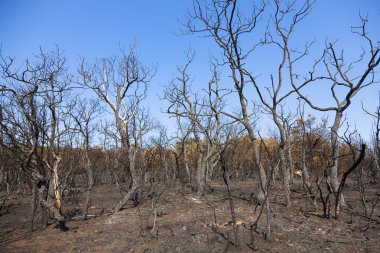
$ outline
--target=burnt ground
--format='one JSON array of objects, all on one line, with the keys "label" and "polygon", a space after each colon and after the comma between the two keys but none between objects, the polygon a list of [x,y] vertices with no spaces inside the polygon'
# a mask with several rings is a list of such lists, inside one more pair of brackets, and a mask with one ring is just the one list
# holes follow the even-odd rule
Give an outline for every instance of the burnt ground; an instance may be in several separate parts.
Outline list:
[{"label": "burnt ground", "polygon": [[[133,201],[121,211],[110,216],[106,213],[120,200],[121,194],[115,187],[106,185],[94,187],[90,212],[91,217],[86,222],[79,219],[75,201],[82,205],[84,197],[84,190],[78,188],[78,192],[64,198],[64,207],[63,212],[72,217],[67,223],[69,231],[60,233],[54,221],[46,228],[41,228],[40,215],[37,220],[37,229],[30,233],[30,193],[23,196],[11,194],[6,202],[6,208],[1,210],[0,223],[0,252],[169,252],[253,252],[247,245],[250,241],[249,225],[258,215],[260,207],[251,201],[250,196],[254,189],[254,183],[235,181],[232,185],[232,192],[241,244],[241,247],[235,247],[227,241],[234,241],[232,224],[226,187],[220,182],[212,182],[212,189],[199,199],[189,188],[184,188],[178,181],[175,186],[162,184],[153,186],[146,199],[138,208],[133,206]],[[258,231],[255,237],[259,252],[380,252],[380,202],[376,205],[370,222],[364,215],[364,210],[358,193],[350,181],[344,192],[347,205],[343,210],[339,220],[322,218],[322,204],[318,203],[318,210],[306,205],[305,198],[300,190],[292,192],[293,204],[289,209],[285,208],[279,181],[278,186],[272,190],[271,205],[274,214],[273,225],[273,236],[271,242],[265,241],[262,234],[266,217],[262,217]],[[379,192],[379,184],[370,186],[368,196],[368,205],[370,210]]]}]

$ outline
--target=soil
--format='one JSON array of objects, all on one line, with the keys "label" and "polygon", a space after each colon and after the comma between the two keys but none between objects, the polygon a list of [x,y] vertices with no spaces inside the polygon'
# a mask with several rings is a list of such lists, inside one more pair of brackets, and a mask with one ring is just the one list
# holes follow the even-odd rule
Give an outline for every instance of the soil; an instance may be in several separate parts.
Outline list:
[{"label": "soil", "polygon": [[[92,204],[89,211],[90,217],[84,221],[80,218],[80,207],[84,202],[84,188],[64,197],[63,212],[68,218],[66,224],[69,229],[66,233],[56,228],[57,222],[51,219],[48,227],[42,228],[40,215],[38,213],[35,232],[30,231],[31,212],[30,207],[30,193],[20,196],[12,193],[8,198],[0,214],[0,252],[172,252],[252,252],[250,224],[256,219],[261,208],[252,201],[251,197],[256,184],[251,181],[231,181],[233,199],[240,242],[240,248],[232,244],[236,242],[234,236],[228,194],[222,182],[213,182],[204,197],[197,197],[190,188],[177,181],[174,185],[157,184],[145,193],[146,198],[138,207],[134,207],[132,202],[121,211],[111,215],[109,211],[123,195],[115,186],[102,185],[94,187],[92,197]],[[311,205],[306,206],[305,195],[296,187],[292,192],[292,207],[286,208],[280,184],[279,181],[272,191],[271,206],[274,215],[271,242],[265,241],[263,234],[266,218],[264,213],[254,237],[257,252],[380,252],[380,202],[375,206],[371,219],[366,218],[360,196],[350,181],[344,191],[347,206],[343,210],[339,219],[328,219],[323,217],[322,203],[318,202],[316,209]],[[370,212],[379,192],[379,185],[372,184],[368,190],[367,203]]]}]

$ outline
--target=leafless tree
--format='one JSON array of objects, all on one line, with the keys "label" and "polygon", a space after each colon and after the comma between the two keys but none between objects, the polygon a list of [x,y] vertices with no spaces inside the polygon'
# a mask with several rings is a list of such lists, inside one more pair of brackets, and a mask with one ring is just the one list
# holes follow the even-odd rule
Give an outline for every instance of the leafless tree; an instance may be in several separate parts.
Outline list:
[{"label": "leafless tree", "polygon": [[[66,59],[58,48],[50,53],[46,53],[41,49],[38,55],[35,56],[35,63],[28,60],[20,67],[15,67],[15,59],[10,57],[2,57],[1,68],[2,66],[2,74],[6,84],[4,89],[7,94],[7,98],[16,106],[17,111],[9,111],[8,116],[9,123],[2,125],[8,138],[10,139],[17,150],[21,165],[22,170],[28,174],[32,180],[32,208],[33,212],[32,219],[32,228],[33,230],[35,212],[38,202],[53,215],[55,219],[59,221],[59,226],[61,230],[67,230],[64,218],[61,211],[61,197],[59,177],[59,164],[61,160],[59,145],[61,136],[65,130],[60,130],[62,111],[64,108],[63,97],[70,84],[70,76],[65,65]],[[55,205],[51,204],[47,198],[47,193],[51,177],[53,188]],[[12,132],[9,126],[15,125],[16,133]],[[21,117],[25,122],[18,122]],[[13,114],[18,112],[18,116]]]},{"label": "leafless tree", "polygon": [[[291,47],[290,40],[297,26],[310,12],[313,6],[313,2],[305,1],[299,8],[296,1],[285,3],[278,1],[274,1],[276,10],[273,19],[273,23],[276,35],[272,35],[270,29],[266,34],[262,44],[273,44],[280,50],[281,54],[280,62],[277,66],[277,74],[270,74],[270,80],[271,86],[265,88],[268,92],[269,98],[265,98],[263,91],[264,87],[260,84],[259,79],[254,76],[250,70],[242,69],[254,86],[265,110],[269,111],[278,130],[280,135],[279,153],[284,180],[284,185],[286,201],[286,205],[290,207],[290,188],[291,174],[290,176],[291,166],[287,162],[286,156],[287,143],[287,132],[282,121],[281,112],[283,108],[282,104],[291,94],[295,93],[295,89],[285,86],[288,79],[297,82],[292,78],[297,75],[294,73],[295,65],[299,63],[307,54],[312,43],[306,43],[304,51]],[[315,81],[317,78],[313,76],[313,70],[299,85],[298,88],[301,88],[311,82]]]},{"label": "leafless tree", "polygon": [[135,162],[138,143],[131,143],[131,140],[137,141],[132,134],[129,125],[134,118],[142,100],[146,97],[146,90],[148,85],[155,73],[155,69],[144,66],[139,60],[136,54],[134,45],[132,45],[127,52],[123,51],[121,58],[115,57],[98,60],[95,64],[90,65],[83,60],[79,69],[79,73],[82,78],[81,84],[93,90],[100,99],[107,105],[114,115],[119,140],[121,144],[121,149],[128,158],[128,163],[125,169],[129,170],[131,177],[131,185],[128,192],[112,210],[113,213],[118,211],[124,206],[140,185],[140,176],[135,166]]},{"label": "leafless tree", "polygon": [[202,196],[206,185],[211,180],[212,172],[217,160],[217,156],[219,139],[219,134],[224,125],[221,121],[221,112],[223,95],[218,87],[219,78],[219,74],[217,70],[217,65],[213,65],[212,72],[212,77],[208,84],[208,90],[205,89],[207,95],[204,97],[198,93],[192,94],[190,87],[191,77],[187,70],[194,59],[194,53],[190,51],[187,54],[187,61],[185,65],[177,68],[180,77],[173,79],[165,93],[165,98],[169,103],[167,113],[176,117],[177,121],[183,119],[187,120],[196,144],[198,153],[196,175],[197,195]]},{"label": "leafless tree", "polygon": [[207,142],[207,153],[210,154],[208,159],[206,161],[206,181],[208,185],[211,182],[214,170],[214,169],[219,161],[221,140],[221,132],[228,126],[235,123],[237,121],[227,121],[223,119],[224,115],[223,116],[222,112],[225,106],[225,97],[231,93],[229,89],[223,89],[219,87],[220,77],[220,73],[218,69],[218,64],[214,62],[209,65],[211,65],[212,77],[208,84],[208,90],[204,89],[206,93],[206,98],[204,103],[206,110],[206,114],[212,115],[206,118],[205,131],[205,135]]},{"label": "leafless tree", "polygon": [[43,159],[46,166],[52,174],[51,179],[55,197],[55,206],[62,214],[62,196],[61,181],[59,174],[60,164],[62,160],[61,151],[60,152],[62,138],[68,129],[64,127],[62,127],[64,119],[67,115],[66,110],[68,108],[66,103],[65,96],[71,84],[71,78],[66,69],[65,64],[66,59],[61,56],[59,50],[57,53],[52,60],[53,60],[51,73],[44,89],[45,95],[43,99],[45,104],[48,108],[49,118],[50,122],[46,122],[48,126],[42,131],[47,141],[47,157]]},{"label": "leafless tree", "polygon": [[226,161],[226,157],[225,153],[227,149],[234,144],[237,140],[238,135],[237,128],[231,127],[227,128],[221,135],[221,139],[224,139],[219,143],[220,147],[219,157],[218,157],[222,171],[222,177],[225,184],[227,188],[231,217],[233,225],[234,239],[234,244],[237,248],[241,246],[240,240],[241,240],[239,231],[238,227],[236,223],[236,214],[235,207],[230,184],[230,179],[229,170],[232,168],[229,168]]},{"label": "leafless tree", "polygon": [[192,176],[188,161],[187,154],[187,149],[186,140],[187,140],[190,133],[190,130],[188,124],[184,123],[180,116],[176,114],[176,119],[177,129],[175,137],[174,136],[173,140],[180,144],[180,149],[176,151],[175,147],[173,148],[175,151],[175,157],[178,168],[179,166],[180,161],[181,161],[183,169],[185,173],[186,177],[182,178],[184,183],[188,183],[190,184],[192,180]]},{"label": "leafless tree", "polygon": [[[157,126],[158,134],[150,139],[150,146],[154,151],[158,152],[159,160],[158,164],[154,164],[153,170],[146,175],[149,180],[149,173],[151,173],[152,179],[154,181],[158,181],[158,174],[164,174],[164,181],[169,184],[170,183],[175,184],[175,180],[179,171],[180,171],[178,157],[179,156],[176,152],[175,148],[170,148],[170,139],[166,127],[162,125],[158,124]],[[173,153],[176,158],[176,164],[175,168],[170,168],[170,158]],[[163,166],[163,168],[157,167],[159,166]],[[160,170],[162,169],[165,171],[163,172]],[[145,180],[143,181],[149,181]]]},{"label": "leafless tree", "polygon": [[83,219],[87,219],[88,209],[91,203],[91,193],[92,187],[94,183],[94,179],[92,165],[90,158],[90,148],[91,134],[95,131],[96,127],[93,123],[94,119],[99,115],[100,111],[99,102],[96,100],[78,100],[77,108],[73,108],[73,112],[69,114],[71,115],[75,122],[74,129],[82,135],[83,139],[83,145],[85,165],[85,169],[87,173],[88,180],[87,181],[86,197],[83,214]]},{"label": "leafless tree", "polygon": [[231,74],[235,90],[238,95],[241,108],[241,116],[223,112],[227,115],[236,120],[241,122],[245,127],[250,138],[255,162],[258,167],[260,182],[260,189],[257,195],[258,202],[262,202],[264,198],[264,192],[267,179],[265,169],[261,163],[256,134],[250,121],[247,105],[248,101],[244,92],[244,89],[247,83],[246,76],[243,66],[244,62],[250,54],[260,43],[251,47],[249,50],[243,51],[240,42],[240,37],[251,32],[255,28],[257,23],[260,19],[265,7],[265,3],[258,7],[253,4],[249,17],[245,18],[241,12],[237,10],[237,1],[205,1],[201,2],[197,0],[193,4],[193,11],[189,15],[185,24],[186,33],[193,33],[200,34],[206,37],[211,37],[221,49],[223,53],[224,59],[222,65],[230,65]]},{"label": "leafless tree", "polygon": [[[312,123],[313,119],[307,118],[309,119],[305,119],[304,105],[300,103],[299,106],[300,110],[299,115],[298,126],[300,130],[301,139],[301,167],[302,183],[303,187],[306,192],[310,192],[310,187],[311,187],[309,171],[306,164],[307,154],[310,153],[310,150],[307,150],[306,140],[307,136],[307,128],[310,128]],[[311,148],[310,146],[311,149],[318,143],[319,139],[316,139]]]},{"label": "leafless tree", "polygon": [[295,168],[293,155],[292,146],[292,139],[294,126],[296,122],[295,119],[297,116],[297,112],[295,113],[286,113],[282,104],[280,108],[279,118],[283,126],[284,131],[285,135],[286,144],[285,145],[286,157],[286,161],[289,167],[290,183],[292,186],[294,183],[294,173]]},{"label": "leafless tree", "polygon": [[[145,185],[145,181],[143,177],[146,175],[147,169],[149,165],[147,160],[144,154],[144,144],[145,136],[150,132],[157,127],[157,123],[148,110],[142,107],[138,107],[136,113],[132,117],[130,122],[129,127],[134,145],[134,150],[135,168],[140,179],[141,180],[139,188],[133,196],[134,206],[138,205],[143,199],[143,188]],[[165,162],[166,160],[164,158],[164,166],[167,165]]]},{"label": "leafless tree", "polygon": [[[280,134],[280,148],[281,166],[283,170],[284,186],[287,206],[290,206],[290,168],[286,158],[290,153],[286,154],[286,130],[281,120],[281,106],[288,97],[295,92],[295,87],[285,87],[285,82],[295,76],[293,66],[306,56],[312,43],[306,43],[304,50],[292,49],[289,41],[298,23],[308,15],[313,6],[313,2],[307,1],[298,6],[296,1],[284,3],[277,1],[273,1],[275,10],[270,22],[274,27],[268,25],[267,30],[261,39],[247,47],[244,47],[245,43],[243,38],[254,32],[263,17],[267,3],[263,3],[259,6],[253,4],[252,8],[248,14],[239,7],[238,1],[194,1],[193,13],[191,13],[186,24],[187,32],[200,34],[206,37],[211,37],[223,52],[223,60],[222,65],[228,65],[230,68],[235,90],[239,97],[241,108],[241,117],[225,112],[225,114],[243,123],[247,130],[252,143],[253,155],[259,170],[261,187],[267,184],[265,170],[261,162],[255,134],[249,119],[247,99],[243,89],[251,82],[257,92],[261,106],[270,113]],[[261,47],[272,45],[280,50],[280,61],[276,69],[269,79],[270,87],[265,87],[247,66],[247,62],[251,59],[252,54]],[[308,76],[298,84],[297,90],[319,78],[313,77],[313,69]],[[264,193],[262,189],[258,195],[258,200],[263,199]],[[265,89],[268,93],[268,97],[263,93]]]},{"label": "leafless tree", "polygon": [[[376,75],[375,70],[380,63],[380,48],[378,42],[377,44],[370,38],[366,29],[367,18],[361,17],[361,25],[357,27],[352,27],[352,32],[362,38],[366,44],[366,49],[363,48],[358,60],[349,62],[343,51],[337,51],[335,43],[327,43],[326,48],[324,51],[321,62],[325,69],[324,79],[330,83],[330,91],[335,105],[328,107],[323,107],[319,106],[300,91],[300,87],[296,85],[292,76],[291,82],[298,95],[313,109],[324,112],[330,111],[334,113],[334,121],[330,133],[332,153],[328,175],[328,180],[331,184],[333,192],[337,192],[340,184],[338,178],[339,142],[338,134],[342,121],[344,112],[348,109],[351,104],[353,98],[362,90],[372,84],[379,82]],[[339,196],[342,205],[344,201],[343,196]]]}]

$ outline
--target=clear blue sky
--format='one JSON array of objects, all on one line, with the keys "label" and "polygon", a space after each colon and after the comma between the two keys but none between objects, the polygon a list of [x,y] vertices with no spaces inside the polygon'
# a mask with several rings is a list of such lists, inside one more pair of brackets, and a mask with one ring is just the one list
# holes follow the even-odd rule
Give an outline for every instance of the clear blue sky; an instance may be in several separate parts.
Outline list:
[{"label": "clear blue sky", "polygon": [[[165,124],[167,116],[161,114],[160,110],[165,109],[158,98],[176,70],[176,65],[182,65],[185,61],[184,53],[190,45],[196,52],[196,61],[191,70],[195,76],[194,89],[199,89],[201,83],[209,79],[208,56],[210,52],[217,52],[214,44],[209,40],[201,39],[194,36],[178,36],[181,25],[177,20],[184,18],[188,10],[192,5],[192,0],[138,0],[117,0],[102,1],[90,0],[0,0],[0,40],[3,55],[15,56],[21,60],[30,56],[38,50],[39,46],[48,51],[57,44],[65,53],[68,58],[71,70],[75,71],[77,67],[79,56],[87,57],[90,61],[96,58],[112,56],[119,52],[119,45],[126,46],[132,41],[136,41],[138,53],[145,64],[158,64],[158,71],[150,86],[148,104],[153,114],[172,130],[174,126],[169,123]],[[315,50],[320,54],[324,41],[328,38],[333,41],[338,40],[340,48],[346,48],[347,53],[356,56],[355,52],[360,50],[360,46],[350,33],[350,26],[358,23],[358,13],[368,14],[370,19],[369,32],[376,41],[380,41],[380,0],[317,0],[315,8],[302,24],[297,32],[296,40],[303,44],[306,40],[317,39]],[[378,103],[379,84],[363,91],[361,95],[356,98],[348,117],[351,123],[356,125],[366,139],[371,128],[370,118],[363,115],[360,104],[362,100],[366,108],[373,111]],[[325,93],[316,88],[311,96],[323,103],[325,99]],[[263,66],[270,66],[271,53],[262,56]],[[262,128],[266,128],[270,123],[263,122]],[[248,0],[241,0],[241,2],[248,3]]]}]

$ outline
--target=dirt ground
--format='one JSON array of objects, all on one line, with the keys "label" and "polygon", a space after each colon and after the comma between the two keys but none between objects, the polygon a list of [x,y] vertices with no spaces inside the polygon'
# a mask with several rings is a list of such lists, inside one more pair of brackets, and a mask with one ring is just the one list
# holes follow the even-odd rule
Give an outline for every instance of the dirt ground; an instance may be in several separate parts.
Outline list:
[{"label": "dirt ground", "polygon": [[[213,182],[205,197],[198,198],[190,189],[178,182],[174,185],[153,185],[145,201],[138,207],[134,207],[132,202],[120,212],[112,215],[107,214],[122,196],[115,186],[98,186],[94,188],[90,210],[90,218],[85,221],[79,219],[79,213],[75,211],[76,201],[79,207],[83,204],[84,190],[79,188],[77,193],[64,198],[64,213],[72,218],[67,223],[69,231],[59,232],[54,221],[46,228],[41,228],[40,215],[37,220],[37,229],[30,233],[30,193],[20,197],[12,193],[0,215],[0,252],[169,252],[252,252],[251,248],[246,245],[250,243],[250,224],[257,216],[261,207],[252,202],[250,197],[255,185],[252,181],[241,182],[237,181],[231,183],[241,247],[236,247],[227,241],[234,241],[229,202],[226,188],[222,182]],[[258,252],[380,252],[380,202],[374,209],[371,221],[364,217],[360,196],[351,183],[344,191],[347,205],[343,211],[339,220],[322,218],[322,204],[318,203],[319,211],[305,204],[305,198],[300,190],[295,189],[292,193],[293,204],[288,210],[285,206],[280,187],[272,189],[271,206],[274,214],[272,239],[269,243],[263,239],[265,216],[263,216],[255,238]],[[379,185],[371,185],[368,197],[368,206],[371,207],[380,192]]]}]

